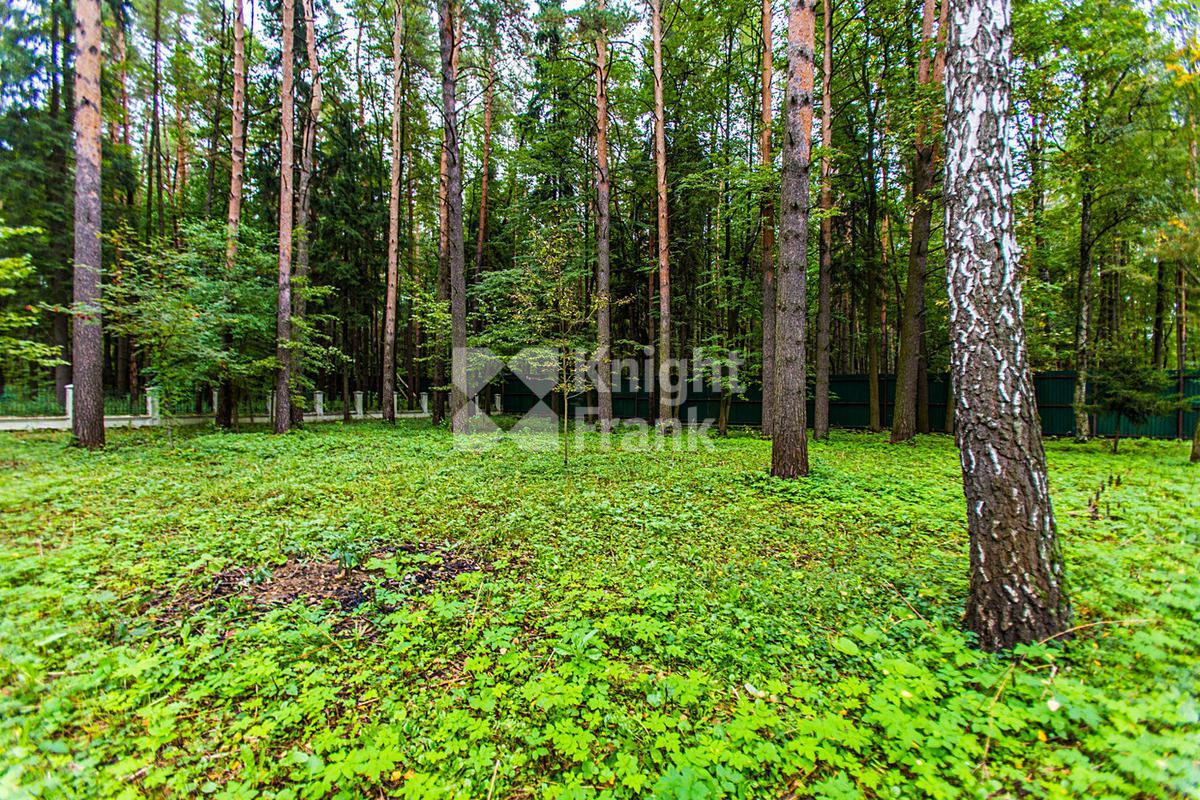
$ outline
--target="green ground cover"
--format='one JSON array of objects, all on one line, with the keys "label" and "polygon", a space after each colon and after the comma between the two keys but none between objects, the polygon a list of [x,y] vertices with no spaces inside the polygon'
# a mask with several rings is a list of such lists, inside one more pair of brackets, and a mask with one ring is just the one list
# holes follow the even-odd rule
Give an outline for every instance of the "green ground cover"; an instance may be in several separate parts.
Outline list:
[{"label": "green ground cover", "polygon": [[480,453],[453,450],[446,432],[412,424],[317,425],[285,437],[205,431],[113,433],[104,453],[71,449],[62,433],[0,436],[0,796],[337,797],[1200,797],[1200,559],[1200,470],[1187,466],[1185,444],[1131,440],[1113,457],[1105,444],[1048,443],[1052,487],[1080,626],[1073,641],[1024,648],[1015,658],[979,654],[957,627],[966,587],[965,523],[956,452],[946,437],[922,437],[916,446],[889,446],[883,436],[844,433],[812,446],[813,477],[789,484],[766,476],[770,444],[742,435],[691,450],[603,450],[590,433],[565,468],[560,452],[529,452],[510,439]]}]

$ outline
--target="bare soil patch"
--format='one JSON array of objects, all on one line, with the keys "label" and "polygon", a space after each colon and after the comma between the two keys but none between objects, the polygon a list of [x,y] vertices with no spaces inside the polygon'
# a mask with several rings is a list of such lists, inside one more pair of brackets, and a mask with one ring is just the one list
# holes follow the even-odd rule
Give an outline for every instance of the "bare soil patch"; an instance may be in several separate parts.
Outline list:
[{"label": "bare soil patch", "polygon": [[[381,588],[392,593],[421,595],[429,593],[440,583],[464,573],[481,570],[481,564],[468,556],[443,552],[436,547],[402,545],[373,550],[350,567],[336,560],[315,560],[292,557],[282,564],[234,567],[213,575],[208,586],[161,597],[154,605],[165,618],[187,615],[212,602],[240,598],[253,606],[264,607],[284,606],[298,600],[311,606],[334,604],[343,612],[348,612],[373,599]],[[367,566],[392,559],[398,560],[402,566],[389,577],[384,570]]]}]

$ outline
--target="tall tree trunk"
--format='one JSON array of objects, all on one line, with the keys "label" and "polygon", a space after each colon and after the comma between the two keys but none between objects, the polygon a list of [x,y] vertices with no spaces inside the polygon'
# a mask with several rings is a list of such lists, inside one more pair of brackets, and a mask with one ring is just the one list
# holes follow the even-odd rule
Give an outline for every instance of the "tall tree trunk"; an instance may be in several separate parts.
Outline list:
[{"label": "tall tree trunk", "polygon": [[[51,257],[55,263],[51,275],[51,293],[53,302],[68,306],[71,297],[69,263],[70,237],[67,230],[67,214],[71,201],[71,185],[66,148],[63,143],[69,139],[65,129],[71,125],[74,104],[71,74],[68,70],[68,53],[72,46],[71,25],[66,19],[62,19],[60,44],[60,12],[58,4],[51,4],[51,82],[50,115],[54,136],[50,152],[54,185],[59,191],[59,211],[49,216],[47,228],[51,247]],[[65,404],[66,386],[72,382],[70,312],[53,313],[52,324],[52,340],[59,362],[53,369],[56,401],[61,405]]]},{"label": "tall tree trunk", "polygon": [[493,119],[494,69],[495,53],[493,48],[489,46],[487,57],[487,72],[485,78],[483,102],[483,132],[478,226],[474,268],[474,279],[477,283],[482,276],[484,256],[488,225],[488,201],[491,165],[491,150]]},{"label": "tall tree trunk", "polygon": [[146,229],[145,237],[148,242],[154,234],[153,220],[155,183],[157,178],[158,199],[158,234],[162,237],[162,191],[160,130],[161,44],[161,0],[154,0],[154,19],[152,33],[152,79],[150,113],[151,117],[151,129],[148,143],[147,170],[146,215],[145,219]]},{"label": "tall tree trunk", "polygon": [[785,105],[785,129],[781,177],[780,259],[777,289],[776,332],[777,369],[772,448],[772,475],[791,478],[807,475],[809,470],[806,435],[806,359],[808,207],[811,164],[811,138],[815,68],[815,0],[791,0],[788,30],[788,69]]},{"label": "tall tree trunk", "polygon": [[[443,123],[442,145],[439,162],[439,231],[438,264],[436,279],[436,298],[440,306],[445,303],[448,307],[450,296],[450,286],[448,260],[448,204],[447,137]],[[435,423],[440,423],[445,419],[446,407],[446,394],[444,388],[446,382],[445,343],[443,331],[439,329],[435,337],[434,380],[435,387],[433,419]]]},{"label": "tall tree trunk", "polygon": [[820,205],[822,216],[820,224],[818,305],[816,343],[816,378],[814,402],[814,439],[828,438],[829,422],[830,339],[833,234],[832,159],[832,125],[833,119],[832,78],[833,9],[831,0],[823,0],[823,65],[821,143],[824,150],[820,166]]},{"label": "tall tree trunk", "polygon": [[1085,165],[1080,177],[1081,191],[1080,235],[1074,344],[1075,357],[1074,416],[1076,441],[1085,443],[1090,437],[1090,428],[1087,408],[1087,384],[1089,371],[1092,277],[1092,230],[1093,180],[1089,165]]},{"label": "tall tree trunk", "polygon": [[[762,282],[762,411],[761,433],[765,437],[771,437],[773,433],[775,389],[776,314],[775,229],[773,192],[770,186],[764,186],[760,206],[761,229],[760,266]],[[772,147],[772,89],[773,57],[772,30],[773,0],[762,0],[762,41],[760,99],[760,160],[764,181],[771,172],[773,166]]]},{"label": "tall tree trunk", "polygon": [[450,404],[451,430],[455,433],[466,433],[468,429],[466,350],[467,341],[464,260],[462,174],[456,102],[457,60],[455,56],[459,46],[459,30],[455,23],[456,11],[451,0],[440,0],[440,31],[443,114],[445,137],[447,202],[446,207],[446,256],[450,287],[451,332],[451,387]]},{"label": "tall tree trunk", "polygon": [[[301,163],[297,195],[296,226],[300,233],[296,246],[296,266],[295,273],[301,283],[301,290],[293,295],[292,325],[294,333],[296,321],[304,319],[306,312],[306,299],[307,283],[310,273],[311,183],[314,171],[315,146],[323,99],[321,71],[316,46],[314,0],[301,0],[305,21],[306,50],[310,77],[310,104],[302,135]],[[295,350],[292,354],[291,369],[293,380],[303,372],[303,360],[301,351]],[[292,404],[292,424],[303,424],[303,408],[297,404]]]},{"label": "tall tree trunk", "polygon": [[1181,440],[1184,438],[1184,412],[1182,404],[1186,396],[1185,390],[1187,295],[1186,279],[1184,263],[1181,261],[1176,265],[1176,364],[1178,400],[1181,404],[1177,414],[1177,428],[1176,437]]},{"label": "tall tree trunk", "polygon": [[213,110],[213,124],[210,138],[207,171],[207,181],[204,208],[204,217],[209,218],[212,212],[212,206],[215,190],[216,163],[220,138],[221,120],[224,102],[224,86],[226,70],[226,32],[228,17],[226,8],[222,2],[221,9],[221,20],[219,32],[219,52],[217,78],[217,92],[215,106]]},{"label": "tall tree trunk", "polygon": [[595,45],[596,57],[596,104],[597,126],[596,142],[597,162],[596,182],[597,192],[597,257],[596,280],[597,321],[597,392],[600,427],[602,433],[610,433],[613,425],[611,350],[612,335],[611,324],[610,267],[610,181],[608,157],[607,40],[606,0],[598,0],[598,10],[601,17]]},{"label": "tall tree trunk", "polygon": [[[234,0],[233,36],[234,52],[231,141],[231,175],[227,211],[225,267],[226,273],[232,275],[235,269],[242,202],[245,155],[245,89],[246,75],[243,0]],[[232,375],[226,370],[220,377],[216,415],[217,423],[220,427],[228,429],[232,426],[234,394]],[[227,352],[233,347],[232,334],[226,330],[223,337],[223,346]]]},{"label": "tall tree trunk", "polygon": [[958,405],[958,437],[968,517],[971,576],[965,623],[986,650],[998,650],[1061,635],[1069,628],[1071,613],[1065,587],[1025,341],[1012,196],[1009,130],[1011,23],[1009,0],[953,0],[946,87],[946,233],[953,375]]},{"label": "tall tree trunk", "polygon": [[[900,324],[899,354],[897,362],[891,443],[912,442],[917,431],[921,349],[924,321],[926,270],[934,200],[937,122],[930,126],[923,114],[917,123],[913,166],[912,189],[913,207],[905,293]],[[918,92],[924,91],[929,85],[942,82],[942,55],[933,55],[935,0],[924,0],[921,41],[922,50],[918,66]],[[941,0],[943,19],[948,7],[947,0]],[[942,39],[945,22],[939,25],[937,37]]]},{"label": "tall tree trunk", "polygon": [[402,82],[403,60],[403,7],[401,1],[395,2],[392,44],[393,53],[391,142],[392,152],[390,175],[389,224],[386,282],[381,401],[383,418],[390,423],[395,421],[395,405],[394,401],[396,361],[395,357],[396,301],[398,277],[400,209],[401,168],[402,150],[401,134],[403,110]]},{"label": "tall tree trunk", "polygon": [[654,89],[654,132],[656,172],[657,214],[657,253],[659,284],[658,377],[659,392],[658,425],[660,431],[671,431],[674,426],[676,399],[671,391],[663,389],[671,385],[670,369],[671,365],[670,346],[671,324],[669,248],[665,136],[665,117],[662,52],[662,0],[650,0],[652,16],[653,75]]},{"label": "tall tree trunk", "polygon": [[1164,260],[1159,259],[1156,267],[1154,312],[1152,328],[1152,363],[1155,369],[1162,369],[1165,364],[1165,330],[1164,326],[1166,309],[1166,265]]},{"label": "tall tree trunk", "polygon": [[291,286],[292,239],[293,233],[293,178],[294,120],[293,81],[294,0],[283,0],[282,15],[281,147],[280,195],[279,199],[278,302],[276,331],[278,368],[276,383],[274,432],[285,433],[291,429],[291,313],[292,309]]},{"label": "tall tree trunk", "polygon": [[101,268],[101,51],[102,29],[100,0],[75,0],[75,109],[74,120],[76,167],[74,217],[74,254],[73,301],[76,309],[73,330],[73,433],[78,444],[90,448],[103,447],[105,440],[102,371]]}]

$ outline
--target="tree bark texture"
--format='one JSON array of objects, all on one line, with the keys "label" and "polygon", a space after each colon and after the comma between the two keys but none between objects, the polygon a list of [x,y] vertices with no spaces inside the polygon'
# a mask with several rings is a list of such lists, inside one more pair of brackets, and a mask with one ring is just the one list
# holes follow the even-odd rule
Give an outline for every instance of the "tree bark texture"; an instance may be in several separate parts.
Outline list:
[{"label": "tree bark texture", "polygon": [[295,9],[294,0],[283,0],[282,16],[281,143],[278,255],[278,299],[276,332],[278,369],[275,387],[274,428],[275,433],[287,433],[291,426],[291,312],[292,308],[291,287],[291,273],[293,226],[293,196],[294,102],[293,96],[294,20]]},{"label": "tree bark texture", "polygon": [[[917,431],[921,372],[920,364],[924,322],[926,275],[930,234],[932,225],[937,152],[938,122],[930,125],[923,116],[917,123],[912,181],[913,207],[904,302],[901,314],[891,441],[895,443],[912,441]],[[918,64],[918,91],[934,83],[940,83],[942,77],[941,56],[933,54],[935,0],[924,0],[922,24],[922,51]],[[943,38],[944,20],[938,27],[938,39]],[[947,0],[942,0],[943,20],[947,7]]]},{"label": "tree bark texture", "polygon": [[666,174],[665,115],[662,50],[662,0],[651,0],[654,98],[654,147],[656,167],[657,221],[657,253],[659,284],[659,326],[658,335],[659,391],[658,426],[660,430],[672,430],[675,417],[675,404],[670,392],[663,389],[670,384],[671,316],[667,179]]},{"label": "tree bark texture", "polygon": [[[776,282],[775,265],[775,215],[773,191],[769,185],[764,187],[760,207],[761,227],[760,267],[762,285],[762,436],[771,437],[773,433],[773,406],[775,387]],[[772,89],[773,63],[772,24],[773,13],[772,0],[762,0],[762,45],[760,103],[760,163],[765,177],[771,173],[773,165],[772,146]]]},{"label": "tree bark texture", "polygon": [[383,355],[381,401],[383,419],[394,423],[396,410],[394,401],[395,379],[396,302],[398,287],[399,239],[402,146],[401,133],[403,110],[402,82],[403,56],[403,7],[398,0],[395,4],[392,44],[393,67],[392,72],[392,115],[391,136],[392,158],[390,172],[389,225],[386,278],[385,313],[382,349]]},{"label": "tree bark texture", "polygon": [[808,207],[811,164],[811,139],[815,69],[815,0],[791,0],[788,27],[788,65],[781,178],[780,255],[776,304],[776,365],[772,454],[772,475],[793,478],[807,475],[809,471],[806,432],[806,358]]},{"label": "tree bark texture", "polygon": [[1067,598],[1025,340],[1018,250],[1015,238],[1010,142],[1011,14],[1009,0],[952,0],[947,71],[945,210],[953,378],[957,402],[957,428],[968,520],[971,576],[965,623],[985,649],[998,650],[1062,635],[1070,627],[1071,609]]},{"label": "tree bark texture", "polygon": [[833,10],[831,0],[823,0],[823,54],[821,144],[824,149],[820,166],[820,206],[822,213],[820,228],[815,380],[814,399],[814,439],[828,438],[829,427],[831,323],[832,260],[833,243],[832,152],[832,124],[833,120],[832,79]]},{"label": "tree bark texture", "polygon": [[455,433],[467,433],[469,411],[466,394],[466,300],[464,258],[462,171],[456,101],[458,30],[455,25],[455,9],[451,0],[441,0],[440,42],[442,75],[443,120],[445,133],[446,175],[446,255],[450,289],[451,333],[451,387],[450,404],[451,430]]},{"label": "tree bark texture", "polygon": [[88,448],[102,447],[105,442],[104,416],[101,296],[101,52],[102,28],[100,0],[75,0],[75,111],[74,116],[76,171],[75,180],[73,301],[75,310],[73,329],[73,433],[77,443]]},{"label": "tree bark texture", "polygon": [[613,426],[613,407],[611,377],[611,352],[612,332],[611,328],[610,261],[610,181],[608,157],[608,104],[607,87],[608,69],[607,62],[608,48],[605,0],[599,0],[600,25],[595,44],[596,54],[596,104],[597,126],[596,142],[597,162],[596,180],[597,200],[597,257],[596,280],[597,322],[597,393],[600,428],[602,433],[610,433]]},{"label": "tree bark texture", "polygon": [[[243,0],[234,0],[233,32],[234,40],[231,145],[231,176],[227,210],[225,269],[227,273],[232,273],[236,263],[243,191],[245,156],[245,90],[246,74]],[[220,377],[216,415],[218,426],[228,429],[232,426],[233,384],[231,375],[225,374]],[[226,350],[232,345],[231,337],[227,332],[224,338]]]}]

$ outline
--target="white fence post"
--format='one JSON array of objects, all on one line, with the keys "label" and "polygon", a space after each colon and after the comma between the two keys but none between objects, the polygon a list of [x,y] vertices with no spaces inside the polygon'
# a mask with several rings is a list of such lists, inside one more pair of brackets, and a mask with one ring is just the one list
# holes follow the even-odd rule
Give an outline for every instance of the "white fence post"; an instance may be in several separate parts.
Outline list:
[{"label": "white fence post", "polygon": [[150,419],[152,423],[157,424],[160,420],[160,406],[159,387],[147,387],[146,394],[147,415]]},{"label": "white fence post", "polygon": [[493,408],[495,413],[502,413],[502,395],[499,393],[495,393],[493,397]]},{"label": "white fence post", "polygon": [[393,407],[394,413],[399,413],[400,405],[400,396],[399,392],[395,391],[393,393]]},{"label": "white fence post", "polygon": [[217,415],[219,407],[219,389],[215,388],[212,391],[212,404],[214,417]]},{"label": "white fence post", "polygon": [[67,384],[65,387],[65,412],[69,425],[73,430],[73,412],[74,390],[73,384]]},{"label": "white fence post", "polygon": [[364,395],[363,391],[354,391],[354,414],[356,419],[362,419],[364,415],[363,408],[363,399]]},{"label": "white fence post", "polygon": [[268,419],[268,423],[273,425],[275,414],[275,400],[276,394],[275,390],[271,390],[268,396],[267,415]]},{"label": "white fence post", "polygon": [[314,411],[318,418],[324,415],[324,395],[323,391],[314,391]]},{"label": "white fence post", "polygon": [[427,392],[421,392],[419,395],[419,404],[422,414],[428,414],[429,412],[428,406],[429,400]]}]

